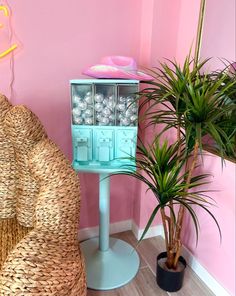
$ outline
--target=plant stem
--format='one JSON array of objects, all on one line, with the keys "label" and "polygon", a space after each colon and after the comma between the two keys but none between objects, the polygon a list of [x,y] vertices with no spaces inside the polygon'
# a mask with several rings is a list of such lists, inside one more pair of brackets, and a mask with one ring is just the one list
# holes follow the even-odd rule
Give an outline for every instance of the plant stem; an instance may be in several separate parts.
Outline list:
[{"label": "plant stem", "polygon": [[167,253],[169,248],[169,243],[168,232],[166,224],[166,217],[164,208],[162,208],[160,209],[161,213],[162,221],[164,229],[165,241],[166,247]]},{"label": "plant stem", "polygon": [[[166,265],[168,268],[172,268],[174,257],[174,253],[171,244],[170,245],[170,240],[173,240],[173,238],[171,238],[171,233],[170,229],[171,225],[170,217],[169,217],[165,214],[165,210],[162,208],[160,209],[161,213],[162,221],[164,229],[165,241],[167,254],[167,258]],[[167,224],[168,224],[169,230],[169,232],[167,228]]]},{"label": "plant stem", "polygon": [[176,269],[177,267],[178,261],[181,254],[180,255],[181,251],[182,244],[180,240],[181,239],[177,240],[176,245],[176,251],[173,262],[173,268]]},{"label": "plant stem", "polygon": [[178,159],[177,160],[179,164],[179,159],[181,152],[182,145],[180,145],[181,139],[181,135],[180,124],[180,120],[178,117],[177,135],[177,140],[179,144],[177,154]]},{"label": "plant stem", "polygon": [[170,214],[170,219],[169,217],[170,222],[169,229],[170,233],[169,234],[169,244],[171,249],[173,249],[174,245],[173,246],[174,240],[174,218],[172,210],[173,212],[174,210],[173,202],[171,200],[170,202],[170,209],[171,207]]},{"label": "plant stem", "polygon": [[[180,254],[181,248],[181,236],[183,221],[184,217],[185,209],[183,205],[180,205],[177,221],[176,228],[175,237],[176,253],[174,261],[173,267],[176,268]],[[188,189],[196,164],[198,156],[198,152],[199,144],[198,140],[195,141],[193,156],[193,159],[188,175],[186,182],[186,191],[187,193]]]},{"label": "plant stem", "polygon": [[165,219],[167,223],[168,227],[168,249],[171,249],[173,238],[171,234],[171,220],[169,216],[165,215]]},{"label": "plant stem", "polygon": [[206,0],[201,0],[200,10],[199,12],[198,25],[196,41],[195,46],[194,60],[194,64],[197,65],[199,58],[201,46],[202,39],[203,27],[204,18],[206,5]]}]

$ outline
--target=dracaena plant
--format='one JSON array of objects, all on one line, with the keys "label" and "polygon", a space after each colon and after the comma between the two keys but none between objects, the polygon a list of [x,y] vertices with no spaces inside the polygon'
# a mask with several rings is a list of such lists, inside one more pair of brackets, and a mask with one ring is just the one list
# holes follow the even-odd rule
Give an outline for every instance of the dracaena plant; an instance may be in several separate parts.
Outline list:
[{"label": "dracaena plant", "polygon": [[[218,118],[217,122],[222,129],[223,129],[226,134],[228,138],[228,142],[225,143],[226,147],[225,152],[226,157],[235,162],[236,160],[236,84],[234,83],[232,87],[228,90],[230,91],[225,92],[225,104],[227,104],[229,108],[228,107],[228,112],[224,112],[224,114]],[[236,63],[230,64],[232,63],[226,62],[225,67],[222,71],[218,71],[214,73],[213,73],[212,77],[217,80],[221,76],[225,75],[225,82],[229,83],[236,82]],[[216,153],[218,147],[215,147]]]},{"label": "dracaena plant", "polygon": [[180,242],[175,235],[178,233],[180,225],[177,222],[177,207],[181,206],[189,213],[195,227],[197,239],[198,238],[199,224],[196,212],[196,206],[202,208],[212,217],[220,231],[218,223],[214,216],[207,207],[212,204],[212,199],[206,195],[207,191],[199,188],[205,184],[209,183],[207,179],[209,175],[205,174],[192,176],[189,180],[189,171],[184,169],[186,160],[185,149],[183,145],[183,141],[169,145],[167,140],[164,140],[162,144],[157,136],[151,144],[145,144],[140,141],[137,147],[137,155],[132,159],[136,164],[137,170],[131,165],[127,166],[121,173],[133,177],[146,184],[148,190],[152,192],[156,199],[156,205],[139,240],[143,239],[154,219],[156,215],[160,212],[164,228],[165,240],[167,255],[167,266],[171,269],[175,269],[177,265],[180,249]]},{"label": "dracaena plant", "polygon": [[[203,140],[204,135],[210,135],[216,144],[221,157],[225,155],[226,151],[234,149],[233,144],[224,126],[220,123],[222,118],[232,113],[235,107],[227,103],[227,95],[234,93],[236,82],[232,79],[228,79],[228,75],[223,72],[216,77],[204,71],[209,60],[201,62],[196,62],[188,55],[182,67],[175,61],[168,60],[159,67],[151,70],[154,80],[147,83],[146,87],[139,93],[140,107],[145,109],[145,126],[161,124],[161,137],[165,137],[165,132],[170,129],[176,129],[176,143],[168,147],[166,141],[164,146],[160,146],[158,141],[151,146],[146,147],[142,144],[138,149],[136,160],[138,171],[126,173],[146,183],[157,199],[158,203],[149,220],[141,239],[143,238],[157,212],[161,212],[165,232],[166,246],[168,255],[167,264],[170,268],[175,268],[181,251],[184,215],[187,210],[193,219],[196,231],[198,230],[197,214],[192,206],[197,205],[211,215],[218,226],[217,222],[207,207],[209,200],[204,198],[202,191],[197,189],[202,183],[206,176],[194,176],[199,157],[199,153],[202,154]],[[169,216],[164,210],[169,209]],[[179,207],[176,212],[176,203]],[[197,190],[193,194],[192,189]]]},{"label": "dracaena plant", "polygon": [[214,139],[218,146],[221,156],[223,156],[229,139],[223,127],[219,125],[219,119],[226,114],[229,114],[236,107],[228,104],[227,95],[235,93],[236,80],[230,79],[227,73],[222,72],[217,76],[203,73],[203,70],[209,60],[205,60],[201,63],[195,64],[188,55],[182,67],[175,62],[169,61],[169,63],[162,63],[161,67],[152,72],[155,81],[148,82],[149,86],[140,92],[140,98],[143,98],[140,108],[146,105],[149,106],[146,112],[146,118],[149,124],[165,124],[164,131],[173,127],[177,129],[178,140],[183,133],[186,141],[186,147],[194,149],[195,146],[202,148],[202,139],[204,135],[209,134]]}]

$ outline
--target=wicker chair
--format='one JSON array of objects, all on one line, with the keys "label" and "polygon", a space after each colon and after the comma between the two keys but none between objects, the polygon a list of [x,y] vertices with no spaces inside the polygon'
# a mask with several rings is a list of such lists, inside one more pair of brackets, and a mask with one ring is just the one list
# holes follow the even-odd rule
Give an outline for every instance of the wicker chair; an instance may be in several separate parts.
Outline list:
[{"label": "wicker chair", "polygon": [[5,96],[0,94],[0,167],[1,171],[0,178],[0,219],[12,218],[15,216],[16,200],[16,168],[14,158],[14,150],[10,140],[6,135],[4,129],[4,122],[6,114],[10,109],[11,111],[12,106]]},{"label": "wicker chair", "polygon": [[5,96],[0,95],[0,168],[1,172],[0,181],[0,269],[8,254],[13,248],[32,228],[34,224],[34,215],[38,186],[29,169],[28,162],[28,153],[36,143],[47,136],[45,131],[39,119],[26,106],[12,106]]},{"label": "wicker chair", "polygon": [[18,221],[25,226],[30,226],[34,224],[34,228],[18,243],[8,256],[0,273],[0,296],[31,296],[36,295],[43,296],[50,295],[86,296],[86,285],[84,264],[79,245],[77,234],[78,230],[80,195],[77,176],[61,152],[52,141],[47,138],[43,128],[36,116],[24,106],[17,106],[12,108],[6,113],[4,122],[7,135],[14,145],[14,149],[16,157],[16,165],[20,168],[17,178],[21,181],[17,183],[15,210]]},{"label": "wicker chair", "polygon": [[35,144],[47,137],[47,135],[38,117],[25,106],[14,106],[6,113],[4,123],[5,133],[13,146],[16,160],[17,172],[17,184],[16,213],[18,222],[25,227],[34,227],[34,214],[36,201],[36,197],[38,192],[38,185],[35,179],[31,174],[28,163],[29,155],[29,151],[31,151]]},{"label": "wicker chair", "polygon": [[27,233],[29,229],[21,225],[17,222],[16,215],[17,189],[17,164],[16,166],[14,147],[9,138],[5,132],[5,125],[4,123],[6,115],[12,108],[12,106],[5,96],[0,94],[0,270],[8,254],[13,248]]}]

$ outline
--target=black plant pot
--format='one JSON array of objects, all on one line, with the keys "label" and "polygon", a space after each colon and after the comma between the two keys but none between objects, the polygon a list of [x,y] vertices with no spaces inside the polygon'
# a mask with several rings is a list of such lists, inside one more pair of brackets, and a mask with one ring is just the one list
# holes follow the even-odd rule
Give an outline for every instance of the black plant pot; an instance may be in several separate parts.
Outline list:
[{"label": "black plant pot", "polygon": [[175,292],[181,289],[181,288],[183,284],[184,274],[186,266],[186,262],[184,258],[180,255],[179,260],[183,265],[183,269],[180,271],[167,270],[162,268],[159,264],[159,260],[163,258],[167,258],[167,252],[161,252],[157,257],[157,266],[156,279],[157,283],[161,289],[162,289],[169,292]]}]

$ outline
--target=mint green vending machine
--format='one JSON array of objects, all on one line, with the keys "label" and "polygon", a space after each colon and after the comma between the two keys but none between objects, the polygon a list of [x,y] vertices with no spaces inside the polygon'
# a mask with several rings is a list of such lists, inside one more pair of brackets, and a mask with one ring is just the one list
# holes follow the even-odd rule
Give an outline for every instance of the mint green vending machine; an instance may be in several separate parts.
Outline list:
[{"label": "mint green vending machine", "polygon": [[120,239],[109,238],[110,204],[110,188],[109,175],[124,169],[126,165],[131,165],[135,168],[135,163],[128,157],[135,156],[136,150],[138,126],[138,108],[136,98],[136,94],[139,89],[139,80],[87,79],[70,81],[71,91],[72,134],[73,154],[73,166],[76,171],[83,172],[98,173],[100,178],[99,187],[99,211],[100,221],[98,238],[93,238],[83,242],[81,246],[85,258],[87,275],[87,284],[89,288],[99,290],[107,290],[119,287],[129,282],[137,273],[139,266],[139,258],[137,252],[128,244]]}]

